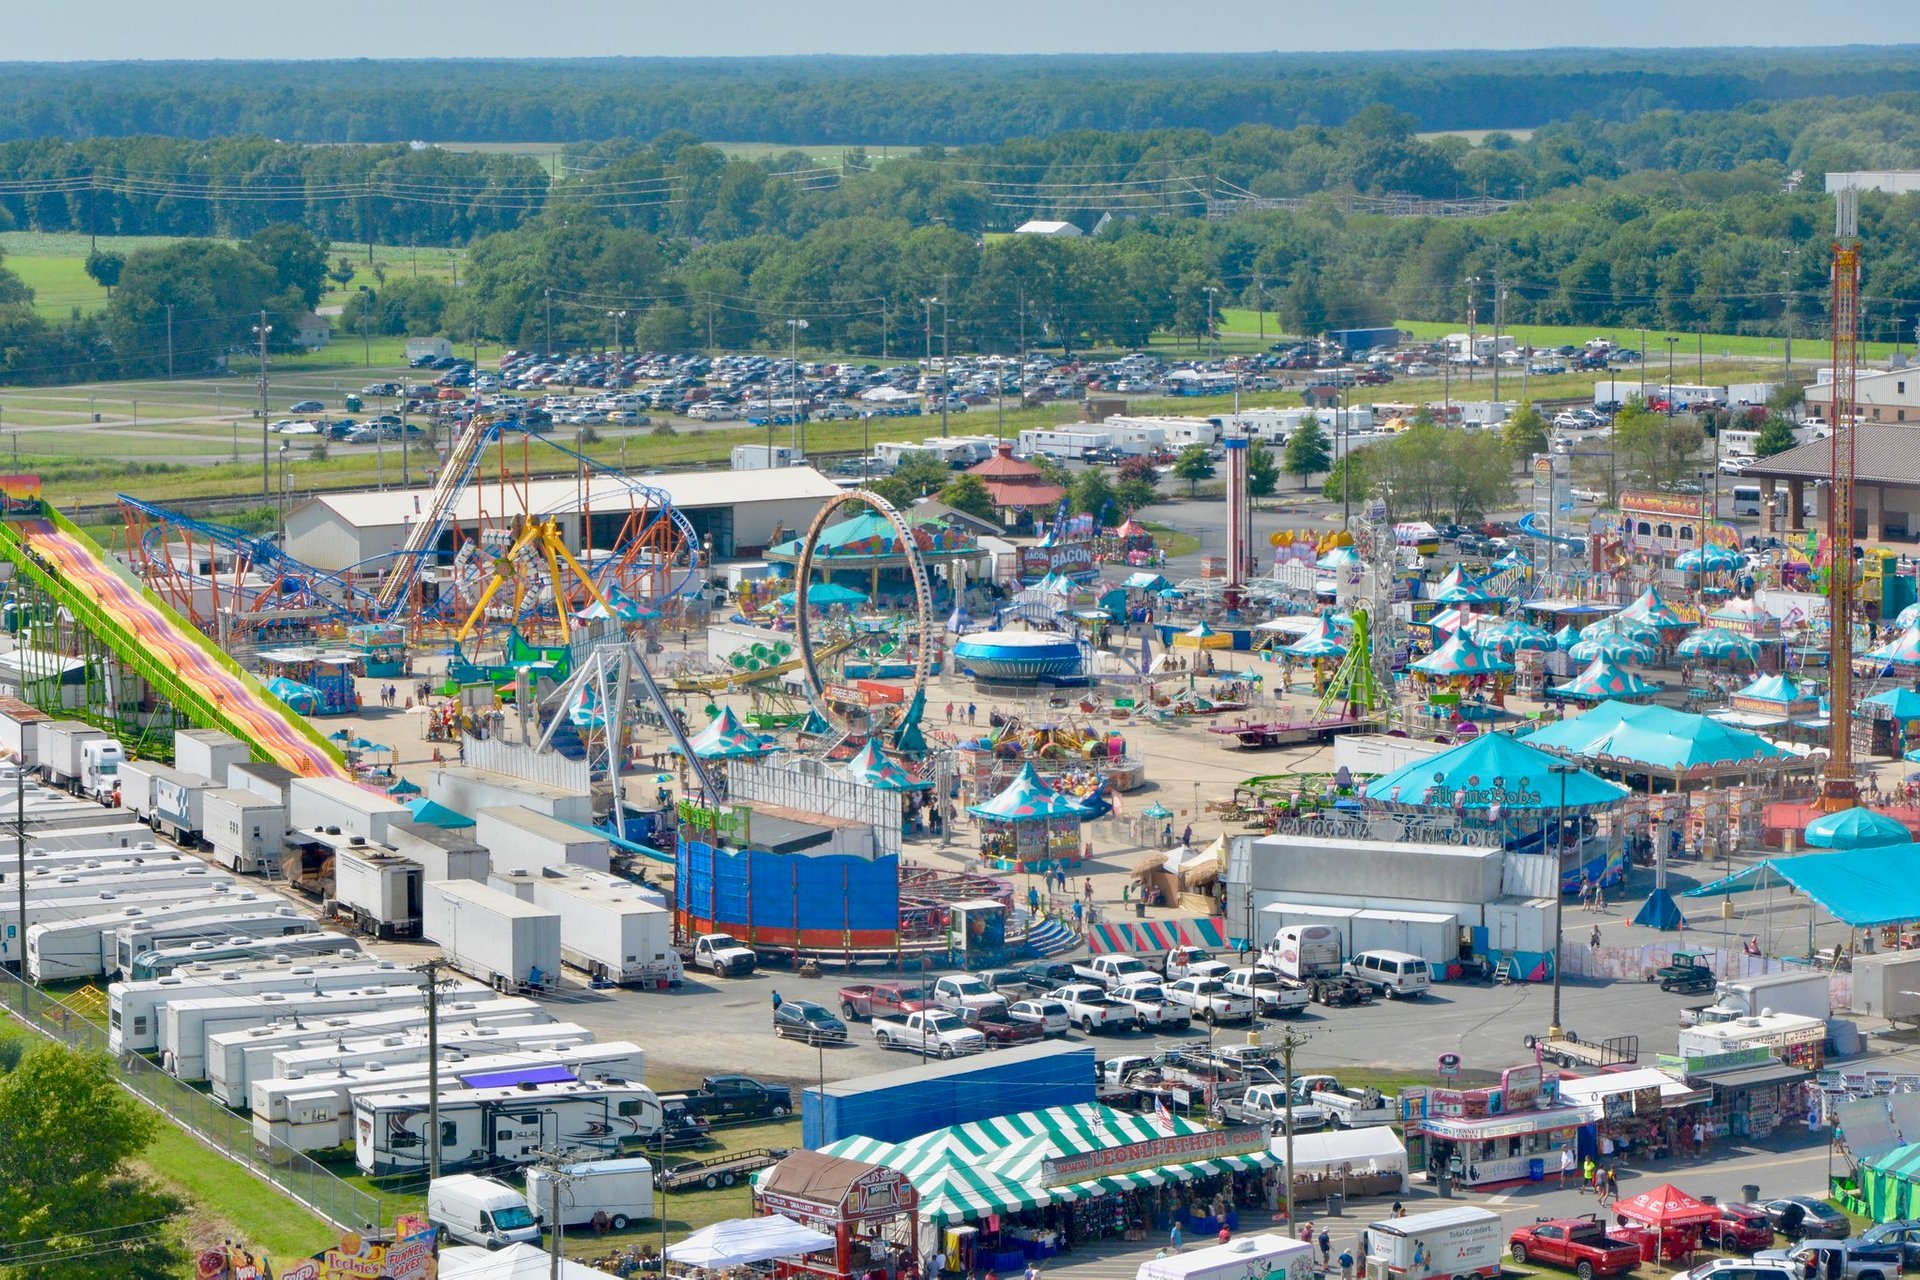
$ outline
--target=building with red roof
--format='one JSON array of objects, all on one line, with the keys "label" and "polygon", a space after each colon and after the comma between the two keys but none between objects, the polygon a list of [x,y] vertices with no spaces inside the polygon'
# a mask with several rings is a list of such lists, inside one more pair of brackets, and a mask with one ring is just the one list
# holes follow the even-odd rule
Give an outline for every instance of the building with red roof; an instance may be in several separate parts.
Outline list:
[{"label": "building with red roof", "polygon": [[1007,524],[1017,523],[1023,514],[1049,513],[1065,495],[1065,489],[1050,480],[1038,466],[1013,458],[1011,443],[1001,443],[995,456],[970,468],[967,474],[978,476],[985,484],[995,507]]}]

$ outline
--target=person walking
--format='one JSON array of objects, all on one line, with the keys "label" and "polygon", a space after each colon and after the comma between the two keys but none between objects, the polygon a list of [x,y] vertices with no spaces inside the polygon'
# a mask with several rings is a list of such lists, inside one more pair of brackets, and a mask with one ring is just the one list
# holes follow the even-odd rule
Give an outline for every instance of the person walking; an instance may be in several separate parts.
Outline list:
[{"label": "person walking", "polygon": [[1605,1195],[1600,1203],[1612,1203],[1617,1201],[1618,1191],[1618,1175],[1617,1164],[1607,1166],[1605,1178]]},{"label": "person walking", "polygon": [[1572,1145],[1561,1147],[1559,1162],[1559,1184],[1562,1188],[1575,1167],[1575,1154]]},{"label": "person walking", "polygon": [[776,988],[771,993],[770,997],[773,1010],[777,1013],[783,1002],[783,1000]]},{"label": "person walking", "polygon": [[1094,894],[1094,884],[1090,877],[1084,879],[1083,892],[1085,900],[1089,903],[1093,902]]},{"label": "person walking", "polygon": [[1589,940],[1590,951],[1596,961],[1601,947],[1601,930],[1597,923],[1592,929]]},{"label": "person walking", "polygon": [[1318,1234],[1316,1243],[1318,1247],[1322,1268],[1330,1264],[1332,1256],[1330,1233],[1323,1225]]},{"label": "person walking", "polygon": [[1595,1181],[1596,1164],[1592,1156],[1587,1156],[1581,1164],[1581,1193],[1585,1194],[1590,1191]]},{"label": "person walking", "polygon": [[1169,1234],[1169,1242],[1173,1252],[1180,1252],[1182,1245],[1182,1235],[1180,1225],[1176,1217]]}]

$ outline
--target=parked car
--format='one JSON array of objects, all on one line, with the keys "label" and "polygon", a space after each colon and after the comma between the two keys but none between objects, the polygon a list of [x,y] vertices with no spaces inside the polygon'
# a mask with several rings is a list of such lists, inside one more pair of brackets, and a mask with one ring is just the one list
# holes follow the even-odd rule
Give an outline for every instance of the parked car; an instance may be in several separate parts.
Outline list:
[{"label": "parked car", "polygon": [[1907,1270],[1920,1270],[1920,1220],[1900,1220],[1875,1224],[1862,1233],[1858,1238],[1861,1243],[1873,1245],[1897,1245],[1902,1249],[1903,1268]]},{"label": "parked car", "polygon": [[1208,1023],[1251,1019],[1254,1014],[1253,998],[1233,995],[1227,991],[1224,983],[1216,978],[1184,978],[1167,984],[1164,989],[1170,1001],[1190,1008],[1197,1018]]},{"label": "parked car", "polygon": [[1711,1259],[1685,1271],[1673,1273],[1669,1280],[1805,1280],[1803,1273],[1796,1267],[1782,1260],[1762,1260],[1734,1257]]},{"label": "parked car", "polygon": [[797,1000],[784,1000],[773,1016],[774,1035],[782,1038],[795,1039],[807,1044],[835,1044],[847,1042],[848,1037],[847,1025],[824,1007],[809,1001]]},{"label": "parked car", "polygon": [[1702,1236],[1705,1243],[1732,1252],[1747,1254],[1772,1246],[1775,1234],[1773,1228],[1764,1211],[1749,1205],[1724,1203],[1719,1206],[1720,1218],[1704,1225]]},{"label": "parked car", "polygon": [[1067,1007],[1062,1001],[1041,998],[1017,1001],[1008,1008],[1007,1016],[1012,1020],[1040,1025],[1043,1035],[1064,1035],[1071,1029],[1071,1021]]},{"label": "parked car", "polygon": [[1639,1245],[1609,1236],[1605,1226],[1595,1215],[1583,1217],[1539,1220],[1512,1233],[1509,1240],[1509,1251],[1516,1264],[1525,1265],[1530,1261],[1571,1270],[1583,1280],[1622,1275],[1635,1269],[1641,1260]]},{"label": "parked car", "polygon": [[1836,1273],[1830,1259],[1837,1252],[1841,1259],[1839,1274],[1842,1280],[1898,1280],[1903,1267],[1903,1249],[1895,1242],[1872,1244],[1852,1239],[1831,1238],[1827,1239],[1804,1239],[1785,1250],[1762,1250],[1754,1256],[1756,1260],[1781,1259],[1797,1265],[1809,1274],[1822,1277],[1832,1277]]},{"label": "parked car", "polygon": [[1757,1207],[1764,1212],[1775,1231],[1793,1240],[1812,1239],[1845,1239],[1851,1232],[1850,1222],[1840,1211],[1824,1201],[1810,1196],[1788,1196],[1763,1202]]},{"label": "parked car", "polygon": [[323,401],[310,399],[297,402],[291,405],[289,411],[294,414],[317,413],[324,412],[326,407]]}]

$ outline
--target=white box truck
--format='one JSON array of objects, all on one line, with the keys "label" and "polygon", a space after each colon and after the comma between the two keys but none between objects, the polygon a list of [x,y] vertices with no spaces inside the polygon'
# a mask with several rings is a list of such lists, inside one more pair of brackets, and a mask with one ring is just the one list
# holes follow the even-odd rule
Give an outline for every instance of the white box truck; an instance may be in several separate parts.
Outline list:
[{"label": "white box truck", "polygon": [[786,467],[802,464],[804,458],[800,451],[789,446],[735,445],[730,454],[730,469],[738,471]]},{"label": "white box truck", "polygon": [[1920,951],[1905,950],[1854,954],[1852,974],[1852,1011],[1857,1014],[1881,1017],[1893,1022],[1912,1021],[1920,1017]]},{"label": "white box truck", "polygon": [[474,838],[489,850],[492,870],[538,870],[572,864],[602,873],[611,870],[611,848],[608,838],[522,806],[480,808],[475,814]]},{"label": "white box truck", "polygon": [[526,1203],[543,1225],[550,1227],[555,1221],[568,1228],[591,1224],[601,1213],[612,1230],[623,1230],[632,1222],[654,1217],[654,1181],[652,1164],[642,1156],[585,1162],[562,1167],[558,1179],[544,1168],[530,1168],[526,1175]]},{"label": "white box truck", "polygon": [[1713,1004],[1684,1010],[1680,1019],[1684,1025],[1713,1025],[1764,1014],[1790,1014],[1827,1020],[1832,1012],[1828,974],[1817,969],[1719,981]]},{"label": "white box truck", "polygon": [[1135,1280],[1244,1280],[1253,1276],[1284,1277],[1288,1280],[1313,1280],[1316,1251],[1313,1244],[1276,1235],[1264,1234],[1238,1237],[1226,1243],[1161,1257],[1140,1264]]},{"label": "white box truck", "polygon": [[522,901],[515,896],[472,881],[458,880],[425,885],[423,934],[439,945],[456,968],[489,985],[537,986],[557,980],[561,964],[561,915],[556,911]]},{"label": "white box truck", "polygon": [[188,729],[176,731],[174,742],[175,766],[184,772],[211,779],[226,786],[231,766],[247,762],[250,758],[250,750],[244,742],[230,734],[213,730]]},{"label": "white box truck", "polygon": [[120,743],[116,739],[102,737],[81,742],[81,793],[101,804],[110,805],[116,803],[115,797],[119,784],[118,772],[125,757]]},{"label": "white box truck", "polygon": [[1369,1223],[1367,1228],[1368,1252],[1365,1275],[1371,1280],[1378,1274],[1401,1280],[1422,1280],[1480,1275],[1495,1280],[1501,1275],[1505,1233],[1498,1212],[1475,1206],[1460,1206]]},{"label": "white box truck", "polygon": [[409,364],[446,358],[452,356],[452,343],[448,337],[409,337],[405,344],[405,354]]},{"label": "white box truck", "polygon": [[171,776],[156,776],[153,781],[153,801],[152,822],[155,830],[173,839],[186,848],[199,848],[204,828],[204,797],[217,788],[209,778],[176,772]]},{"label": "white box truck", "polygon": [[539,1243],[541,1230],[520,1194],[503,1182],[469,1173],[435,1178],[429,1185],[427,1210],[429,1222],[444,1229],[449,1239],[495,1251],[515,1243]]},{"label": "white box truck", "polygon": [[211,788],[202,797],[203,836],[212,848],[213,861],[234,871],[249,874],[265,874],[280,861],[286,830],[286,810],[282,803],[247,790],[232,788]]},{"label": "white box truck", "polygon": [[113,741],[112,735],[77,721],[49,720],[40,724],[40,765],[49,783],[72,793],[79,793],[84,769],[82,746],[86,741]]},{"label": "white box truck", "polygon": [[0,698],[0,756],[19,756],[27,770],[37,769],[39,762],[39,726],[52,718],[30,705],[16,698]]},{"label": "white box truck", "polygon": [[559,915],[561,958],[595,979],[614,983],[678,983],[684,979],[683,963],[672,944],[672,916],[664,907],[646,900],[639,888],[601,876],[540,875],[530,874],[532,903]]},{"label": "white box truck", "polygon": [[383,939],[420,936],[423,880],[421,865],[387,850],[366,846],[337,850],[334,861],[334,896],[337,908],[349,914],[361,928]]}]

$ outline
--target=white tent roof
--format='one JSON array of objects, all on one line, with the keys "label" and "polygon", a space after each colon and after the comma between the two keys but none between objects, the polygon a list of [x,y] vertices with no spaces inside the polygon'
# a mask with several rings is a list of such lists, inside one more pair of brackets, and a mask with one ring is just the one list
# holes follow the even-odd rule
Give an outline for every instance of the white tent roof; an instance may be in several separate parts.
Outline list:
[{"label": "white tent roof", "polygon": [[705,1228],[666,1250],[667,1259],[689,1266],[710,1269],[720,1269],[776,1259],[793,1257],[834,1247],[835,1239],[778,1214],[756,1218],[724,1221]]},{"label": "white tent roof", "polygon": [[[1333,1169],[1349,1164],[1354,1171],[1407,1172],[1407,1158],[1404,1145],[1388,1125],[1348,1129],[1331,1129],[1318,1133],[1296,1134],[1293,1139],[1294,1161],[1298,1171],[1305,1172]],[[1271,1149],[1285,1159],[1285,1137],[1274,1138]]]},{"label": "white tent roof", "polygon": [[1606,1073],[1576,1079],[1563,1077],[1558,1088],[1564,1101],[1576,1104],[1591,1104],[1604,1097],[1637,1091],[1641,1089],[1659,1087],[1663,1099],[1687,1096],[1695,1091],[1669,1073],[1653,1068],[1643,1068],[1634,1070]]},{"label": "white tent roof", "polygon": [[[543,1248],[527,1243],[517,1243],[497,1251],[471,1246],[461,1246],[442,1249],[439,1260],[439,1274],[442,1280],[548,1280],[551,1264],[550,1256]],[[562,1259],[559,1273],[563,1280],[604,1280],[605,1273],[567,1259]]]}]

